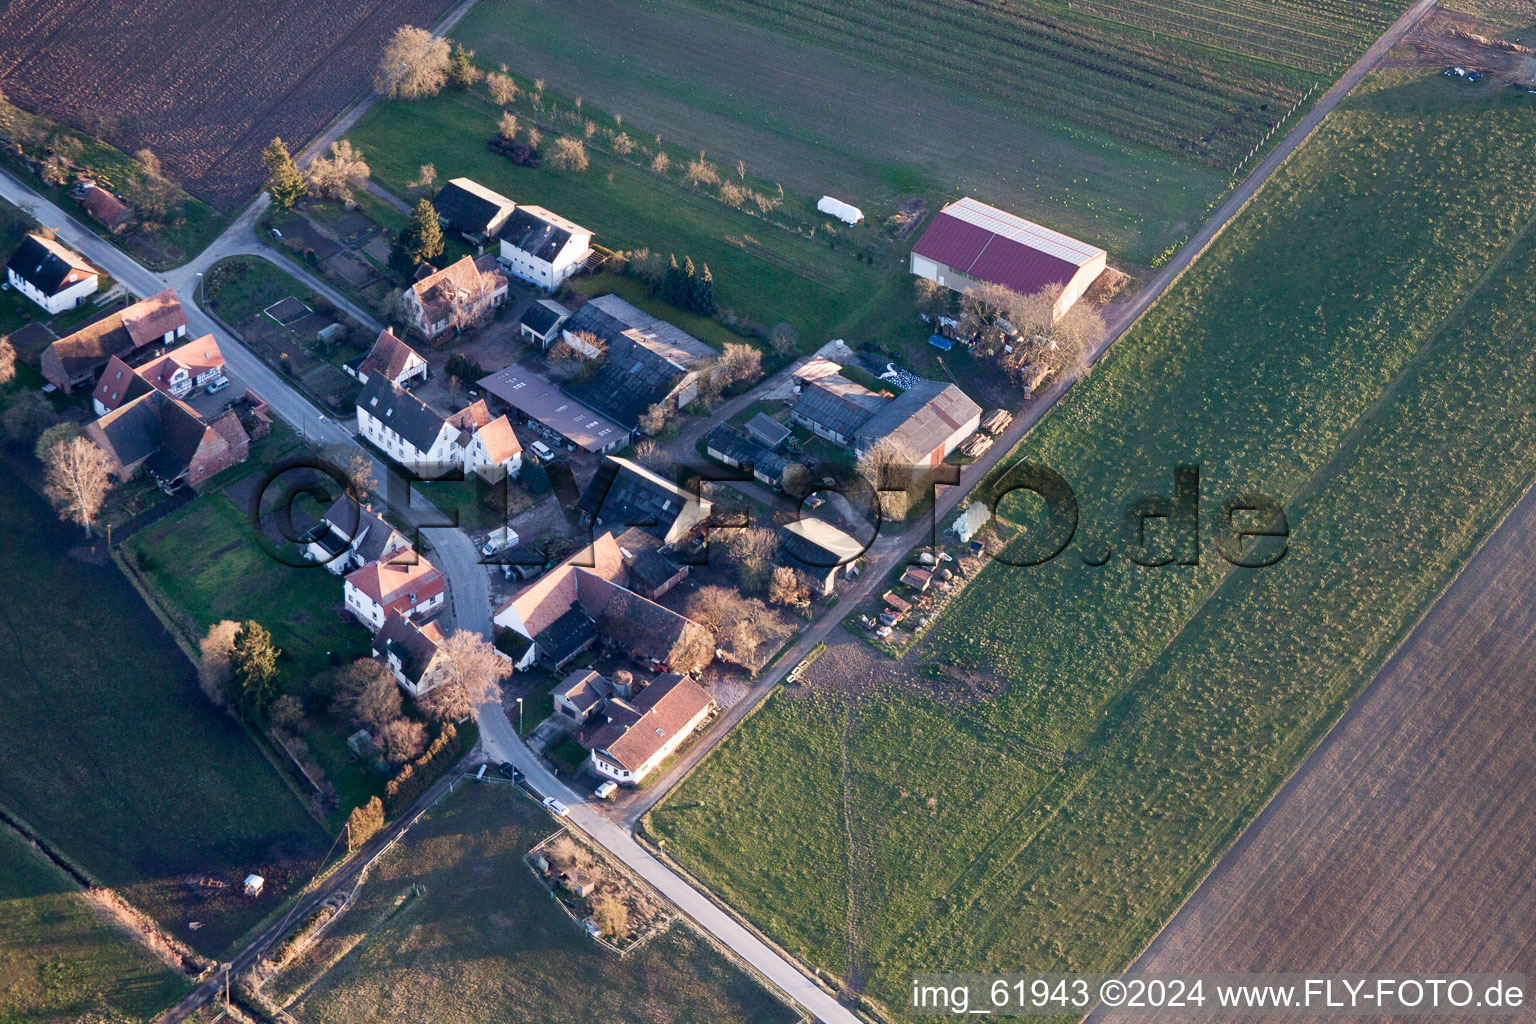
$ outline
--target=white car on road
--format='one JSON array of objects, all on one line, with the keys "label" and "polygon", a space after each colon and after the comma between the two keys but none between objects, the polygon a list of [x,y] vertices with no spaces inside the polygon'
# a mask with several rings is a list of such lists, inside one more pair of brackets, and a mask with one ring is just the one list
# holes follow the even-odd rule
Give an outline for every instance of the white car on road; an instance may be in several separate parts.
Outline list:
[{"label": "white car on road", "polygon": [[542,801],[543,806],[553,815],[558,817],[562,817],[566,816],[568,812],[566,806],[554,797],[545,797]]}]

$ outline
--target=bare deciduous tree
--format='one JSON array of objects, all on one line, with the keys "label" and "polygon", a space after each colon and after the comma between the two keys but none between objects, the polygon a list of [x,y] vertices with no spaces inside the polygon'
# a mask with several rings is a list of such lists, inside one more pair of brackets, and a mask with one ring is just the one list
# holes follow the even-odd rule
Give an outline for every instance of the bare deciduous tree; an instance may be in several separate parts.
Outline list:
[{"label": "bare deciduous tree", "polygon": [[549,163],[557,169],[580,173],[587,170],[590,165],[585,145],[581,140],[569,137],[561,137],[556,140],[549,158]]},{"label": "bare deciduous tree", "polygon": [[495,700],[498,684],[512,672],[512,664],[498,653],[492,644],[473,631],[457,630],[440,644],[440,665],[445,679],[428,694],[444,692],[430,703],[432,715],[459,719],[473,712],[473,707]]},{"label": "bare deciduous tree", "polygon": [[628,932],[629,922],[628,911],[624,904],[611,897],[605,896],[597,899],[593,904],[592,915],[593,919],[603,933],[613,940],[619,940]]},{"label": "bare deciduous tree", "polygon": [[324,461],[344,477],[348,493],[359,502],[367,502],[377,485],[373,460],[359,447],[349,444],[335,444],[325,450]]},{"label": "bare deciduous tree", "polygon": [[675,409],[670,403],[663,401],[652,404],[638,419],[638,425],[646,434],[654,436],[663,432],[671,421],[675,413]]},{"label": "bare deciduous tree", "polygon": [[391,98],[413,99],[437,94],[446,83],[450,56],[450,47],[447,40],[433,37],[431,33],[415,26],[405,25],[397,30],[387,44],[374,78],[375,90]]},{"label": "bare deciduous tree", "polygon": [[749,345],[737,343],[726,343],[719,360],[719,368],[724,373],[726,385],[757,380],[762,375],[762,355],[761,351]]},{"label": "bare deciduous tree", "polygon": [[653,172],[660,174],[665,174],[670,170],[671,160],[667,153],[663,152],[658,152],[653,159],[651,165]]},{"label": "bare deciduous tree", "polygon": [[231,661],[235,639],[240,629],[240,622],[224,620],[213,624],[200,642],[200,655],[198,665],[199,685],[207,697],[216,705],[222,708],[228,707],[233,673]]},{"label": "bare deciduous tree", "polygon": [[519,120],[517,115],[505,110],[501,115],[498,122],[498,136],[509,141],[516,139],[519,126]]},{"label": "bare deciduous tree", "polygon": [[486,83],[488,92],[493,102],[503,107],[515,102],[518,92],[518,87],[510,76],[501,72],[492,72],[487,76]]},{"label": "bare deciduous tree", "polygon": [[10,383],[14,379],[16,371],[16,351],[9,338],[0,338],[0,386]]},{"label": "bare deciduous tree", "polygon": [[437,172],[434,164],[429,162],[420,166],[417,177],[410,183],[408,187],[415,190],[429,190],[436,184]]},{"label": "bare deciduous tree", "polygon": [[409,761],[420,755],[426,746],[426,733],[421,723],[408,718],[400,717],[386,723],[380,728],[378,738],[379,744],[387,759],[394,763],[399,764]]},{"label": "bare deciduous tree", "polygon": [[112,460],[95,444],[86,437],[77,437],[55,445],[46,453],[46,493],[58,509],[62,519],[81,525],[89,535],[111,485]]},{"label": "bare deciduous tree", "polygon": [[774,531],[765,527],[752,527],[733,531],[726,542],[726,549],[736,566],[738,579],[744,588],[750,590],[759,590],[766,586],[772,573],[773,560],[778,550],[778,541]]},{"label": "bare deciduous tree", "polygon": [[687,165],[685,175],[687,181],[691,184],[713,186],[719,185],[721,180],[718,171],[709,163],[705,159],[702,150],[699,157]]},{"label": "bare deciduous tree", "polygon": [[333,701],[333,707],[356,727],[365,728],[377,737],[385,725],[400,717],[402,704],[399,689],[391,672],[379,662],[369,658],[361,658],[336,670]]},{"label": "bare deciduous tree", "polygon": [[355,192],[365,189],[371,174],[369,166],[348,140],[342,139],[330,144],[330,157],[315,159],[305,172],[306,184],[311,194],[321,198],[345,202],[351,200]]},{"label": "bare deciduous tree", "polygon": [[809,602],[810,591],[793,568],[786,566],[778,566],[774,568],[769,588],[769,601],[774,604],[789,606],[799,606]]},{"label": "bare deciduous tree", "polygon": [[636,146],[634,140],[626,133],[621,132],[614,137],[613,144],[613,148],[616,153],[622,156],[626,156],[633,152]]}]

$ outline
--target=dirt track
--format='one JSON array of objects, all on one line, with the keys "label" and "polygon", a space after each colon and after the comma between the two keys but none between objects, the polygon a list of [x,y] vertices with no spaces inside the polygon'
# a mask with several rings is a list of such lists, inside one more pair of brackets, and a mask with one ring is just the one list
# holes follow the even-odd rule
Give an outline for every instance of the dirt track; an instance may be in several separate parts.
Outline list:
[{"label": "dirt track", "polygon": [[159,155],[168,174],[194,195],[227,213],[250,198],[261,180],[260,150],[275,135],[299,144],[311,138],[366,88],[385,39],[401,23],[432,27],[453,0],[281,0],[260,4],[187,0],[14,0],[0,7],[0,88],[21,107],[97,134],[128,152],[147,145]]},{"label": "dirt track", "polygon": [[[1135,965],[1136,972],[1225,971],[1536,972],[1536,748],[1536,492],[1524,499],[1333,731]],[[1130,1020],[1129,1015],[1099,1014],[1097,1020]]]}]

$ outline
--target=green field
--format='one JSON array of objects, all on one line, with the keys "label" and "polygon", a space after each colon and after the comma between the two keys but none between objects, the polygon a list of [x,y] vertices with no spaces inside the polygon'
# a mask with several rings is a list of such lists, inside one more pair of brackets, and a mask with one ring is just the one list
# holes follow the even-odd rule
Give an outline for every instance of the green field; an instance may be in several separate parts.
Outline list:
[{"label": "green field", "polygon": [[[953,604],[900,670],[851,643],[879,678],[878,698],[781,694],[747,722],[650,819],[679,859],[791,948],[899,1008],[912,970],[1115,969],[1133,957],[1362,686],[1536,473],[1536,351],[1536,196],[1521,185],[1536,168],[1531,97],[1508,90],[1453,90],[1438,77],[1384,71],[1368,78],[1189,272],[1010,456],[1049,464],[1072,483],[1083,512],[1076,542],[1059,558],[1037,569],[991,565]],[[1139,494],[1170,494],[1174,464],[1202,466],[1203,546],[1200,567],[1085,566],[1082,557],[1116,544],[1119,512]],[[1216,553],[1219,504],[1238,491],[1260,491],[1284,501],[1292,530],[1287,558],[1267,570],[1229,570]],[[998,697],[922,695],[923,681],[943,669],[977,674],[1002,692]],[[832,651],[806,675],[813,687],[841,684]],[[737,856],[743,832],[759,838],[750,861]],[[1008,498],[1003,514],[1024,519],[1030,506]],[[892,671],[907,672],[915,686],[890,685]]]},{"label": "green field", "polygon": [[1387,0],[1208,0],[1195,6],[1158,0],[1030,0],[1005,4],[981,4],[958,0],[694,0],[700,5],[895,68],[921,68],[926,76],[1117,138],[1184,156],[1226,172],[1310,86],[1329,83],[1408,5]]},{"label": "green field", "polygon": [[848,247],[839,250],[728,208],[714,198],[607,153],[593,151],[590,168],[584,174],[525,168],[487,150],[486,143],[496,132],[497,110],[479,93],[447,92],[424,101],[380,103],[348,136],[366,156],[376,181],[403,196],[423,163],[435,162],[440,179],[465,175],[522,203],[542,205],[591,229],[597,243],[613,249],[642,249],[685,256],[711,268],[720,305],[769,328],[782,320],[794,323],[804,338],[824,341],[840,324],[867,316],[875,299],[910,292],[903,275],[888,266],[882,270],[859,261]]},{"label": "green field", "polygon": [[300,1020],[317,1024],[430,1020],[447,1024],[490,1021],[560,1024],[564,1022],[767,1024],[796,1021],[799,1016],[769,995],[754,979],[681,922],[622,959],[598,946],[565,914],[522,860],[523,854],[556,828],[551,817],[507,785],[470,784],[448,797],[411,830],[406,840],[372,868],[358,901],[312,948],[268,986],[268,992]]},{"label": "green field", "polygon": [[191,986],[98,912],[67,875],[37,853],[10,829],[0,829],[0,912],[6,924],[0,931],[0,1021],[35,1024],[73,1024],[94,1014],[98,1019],[127,1022],[150,1021]]},{"label": "green field", "polygon": [[1108,248],[1117,258],[1143,264],[1202,220],[1209,201],[1224,187],[1226,166],[1218,172],[1087,127],[1076,117],[1058,120],[978,89],[979,75],[955,84],[932,74],[929,58],[867,63],[839,42],[830,48],[750,23],[729,3],[698,4],[674,0],[618,5],[593,0],[482,0],[453,31],[489,70],[504,62],[521,81],[540,78],[565,98],[583,97],[588,109],[622,116],[630,133],[643,142],[657,134],[686,151],[704,149],[723,167],[744,159],[749,175],[780,185],[809,204],[826,192],[852,202],[877,224],[908,196],[923,196],[933,208],[961,194],[971,194]]},{"label": "green field", "polygon": [[[8,583],[0,600],[0,650],[5,651],[7,685],[0,689],[0,722],[11,741],[0,763],[0,802],[101,883],[114,889],[198,950],[215,956],[269,912],[312,873],[330,842],[239,726],[202,698],[191,666],[141,599],[101,551],[75,550],[83,534],[58,522],[49,508],[8,467],[0,466],[0,509],[9,530],[0,551],[0,569]],[[259,899],[245,899],[186,883],[199,876],[234,884],[253,870],[268,878],[267,892]]]}]

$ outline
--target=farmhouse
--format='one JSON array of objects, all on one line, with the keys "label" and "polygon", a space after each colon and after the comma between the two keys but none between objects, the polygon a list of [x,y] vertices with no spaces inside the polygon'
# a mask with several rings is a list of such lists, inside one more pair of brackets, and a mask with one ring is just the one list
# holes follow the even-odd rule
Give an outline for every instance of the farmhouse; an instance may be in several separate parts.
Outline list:
[{"label": "farmhouse", "polygon": [[432,203],[442,225],[461,234],[470,244],[481,245],[500,230],[517,206],[512,200],[467,178],[453,178],[439,190]]},{"label": "farmhouse", "polygon": [[660,404],[679,410],[690,404],[697,395],[697,373],[693,367],[717,354],[712,348],[676,326],[651,316],[616,295],[602,295],[586,303],[561,326],[562,337],[572,348],[591,358],[599,354],[582,337],[590,333],[607,346],[601,367],[588,381],[569,389],[574,396],[631,430],[639,429],[639,419],[651,406]]},{"label": "farmhouse", "polygon": [[833,592],[839,570],[851,564],[863,555],[866,546],[842,530],[821,520],[802,518],[786,524],[780,534],[780,548],[786,559],[786,563],[804,577],[819,594],[828,595]]},{"label": "farmhouse", "polygon": [[307,560],[322,564],[333,574],[344,575],[373,562],[384,561],[410,548],[409,540],[391,526],[378,514],[349,495],[344,494],[333,503],[319,522],[307,532],[301,543],[301,550]]},{"label": "farmhouse", "polygon": [[85,434],[113,460],[113,474],[126,481],[142,467],[161,489],[170,492],[184,485],[196,487],[221,470],[246,460],[250,438],[232,410],[208,424],[190,406],[154,388],[121,405],[86,427]]},{"label": "farmhouse", "polygon": [[481,379],[477,385],[530,421],[537,422],[582,450],[602,454],[621,449],[630,442],[630,431],[535,375],[514,364]]},{"label": "farmhouse", "polygon": [[10,258],[7,265],[7,281],[18,291],[53,315],[77,306],[98,289],[98,273],[81,256],[54,239],[33,233],[26,236]]},{"label": "farmhouse", "polygon": [[1058,286],[1061,290],[1053,311],[1058,320],[1076,302],[1108,265],[1105,251],[968,197],[949,204],[936,216],[911,250],[910,273],[962,292],[980,282],[999,284],[1025,296]]},{"label": "farmhouse", "polygon": [[605,705],[606,724],[583,742],[591,751],[592,766],[598,773],[623,785],[637,785],[679,747],[715,710],[717,704],[696,682],[684,675],[667,674],[656,677],[630,701],[612,697]]},{"label": "farmhouse", "polygon": [[419,626],[411,618],[392,610],[372,641],[372,655],[390,669],[398,684],[412,697],[418,697],[447,681],[450,675],[440,648],[444,636],[435,622]]},{"label": "farmhouse", "polygon": [[722,424],[713,428],[705,437],[706,453],[729,466],[746,470],[757,480],[767,486],[778,489],[783,486],[785,474],[790,464],[787,459],[759,443],[739,433],[727,424]]},{"label": "farmhouse", "polygon": [[675,666],[695,671],[707,665],[713,654],[713,639],[704,627],[627,589],[629,572],[617,543],[611,533],[604,533],[586,548],[582,549],[510,598],[495,612],[494,623],[532,641],[515,665],[524,670],[540,660],[557,671],[599,640],[659,672]]},{"label": "farmhouse", "polygon": [[125,361],[140,350],[156,344],[168,344],[186,335],[187,319],[173,291],[168,289],[85,326],[73,333],[52,343],[41,355],[40,366],[43,377],[67,394],[75,387],[93,381],[97,372],[114,356]]},{"label": "farmhouse", "polygon": [[548,299],[542,299],[530,305],[519,321],[519,332],[521,337],[543,350],[547,350],[560,333],[560,328],[571,315],[571,311],[555,301]]},{"label": "farmhouse", "polygon": [[404,298],[410,320],[410,327],[428,340],[434,339],[451,328],[460,329],[482,321],[507,300],[508,284],[493,258],[486,255],[478,260],[467,255],[446,268],[425,275],[404,292]]},{"label": "farmhouse", "polygon": [[445,599],[446,585],[440,572],[424,557],[416,553],[408,563],[377,561],[355,570],[346,576],[344,584],[345,607],[372,631],[380,630],[391,613],[425,620],[441,609]]},{"label": "farmhouse", "polygon": [[225,378],[223,373],[225,362],[217,342],[212,335],[206,335],[133,369],[117,356],[111,357],[93,392],[93,407],[98,415],[103,415],[152,388],[160,390],[178,399],[184,398],[197,388],[213,384]]},{"label": "farmhouse", "polygon": [[693,528],[710,514],[712,502],[627,459],[607,455],[580,499],[579,508],[592,525],[611,531],[639,527],[666,544],[673,544],[685,538]]},{"label": "farmhouse", "polygon": [[403,341],[394,335],[391,329],[385,328],[379,335],[372,348],[368,352],[349,361],[344,365],[345,371],[363,384],[367,384],[373,374],[381,374],[394,383],[402,387],[407,387],[425,380],[428,374],[428,362]]},{"label": "farmhouse", "polygon": [[500,264],[507,272],[550,291],[555,290],[584,265],[592,252],[590,231],[541,207],[525,205],[515,208],[500,229]]},{"label": "farmhouse", "polygon": [[930,468],[941,463],[959,443],[977,431],[982,409],[954,384],[922,380],[888,402],[855,430],[855,449],[861,455],[879,443],[888,446],[901,465],[923,468]]}]

